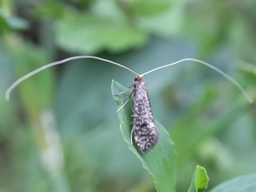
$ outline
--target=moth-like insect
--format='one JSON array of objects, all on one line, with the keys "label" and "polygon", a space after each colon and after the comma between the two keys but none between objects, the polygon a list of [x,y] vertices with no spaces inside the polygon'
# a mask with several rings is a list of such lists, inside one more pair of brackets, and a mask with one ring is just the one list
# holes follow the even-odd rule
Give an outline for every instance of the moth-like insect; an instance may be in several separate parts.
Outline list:
[{"label": "moth-like insect", "polygon": [[219,69],[203,61],[191,58],[182,59],[176,62],[165,65],[159,67],[142,74],[139,74],[127,67],[115,62],[109,60],[94,56],[75,56],[63,60],[50,63],[39,68],[33,71],[22,77],[13,83],[7,90],[5,94],[6,100],[9,100],[10,93],[15,87],[23,81],[45,69],[54,66],[65,63],[72,60],[89,58],[103,61],[123,68],[131,72],[136,75],[134,84],[126,89],[122,92],[115,95],[119,95],[127,91],[133,87],[131,94],[117,112],[119,112],[127,103],[130,99],[133,94],[134,98],[134,106],[133,123],[133,127],[131,130],[131,144],[132,142],[132,135],[134,135],[134,139],[137,146],[140,152],[145,153],[154,148],[157,144],[160,138],[160,133],[157,127],[156,127],[152,110],[148,93],[145,82],[143,78],[146,75],[157,70],[178,64],[185,61],[193,61],[204,65],[216,71],[235,84],[242,93],[251,104],[253,101],[249,95],[237,81]]},{"label": "moth-like insect", "polygon": [[[127,100],[117,112],[119,112],[125,105],[129,100],[132,95],[134,95],[134,104],[133,123],[133,127],[131,131],[131,144],[132,142],[132,135],[134,135],[134,139],[136,143],[139,150],[144,153],[148,152],[149,150],[154,148],[158,142],[160,138],[160,133],[155,123],[153,114],[147,89],[146,84],[143,78],[143,76],[137,75],[134,80],[135,82],[131,87],[133,87],[133,90]],[[118,94],[115,95],[117,95],[121,94],[128,90],[127,88],[126,90]]]}]

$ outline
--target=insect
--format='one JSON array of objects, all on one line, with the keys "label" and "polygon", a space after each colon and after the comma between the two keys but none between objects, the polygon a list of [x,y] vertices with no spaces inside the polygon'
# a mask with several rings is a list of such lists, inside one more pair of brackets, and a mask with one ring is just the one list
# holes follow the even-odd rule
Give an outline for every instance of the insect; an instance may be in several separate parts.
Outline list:
[{"label": "insect", "polygon": [[133,127],[131,130],[131,143],[133,144],[132,140],[133,136],[136,144],[140,152],[146,153],[154,148],[157,144],[160,139],[160,133],[154,122],[154,118],[150,102],[148,93],[145,82],[143,78],[144,76],[157,70],[178,64],[185,61],[193,61],[204,65],[216,71],[236,85],[249,102],[252,103],[253,101],[252,99],[239,83],[234,79],[219,69],[203,61],[191,58],[187,58],[165,65],[159,67],[142,74],[139,74],[127,67],[118,63],[109,60],[94,56],[75,56],[62,60],[47,64],[33,71],[22,77],[13,83],[7,90],[5,94],[6,100],[9,100],[11,91],[19,84],[23,81],[45,69],[54,66],[78,59],[94,59],[103,61],[123,68],[131,72],[136,75],[134,84],[129,87],[122,92],[114,95],[119,95],[124,93],[133,87],[133,89],[130,95],[124,103],[118,110],[118,112],[125,106],[130,99],[133,94],[134,98],[134,106],[133,123]]},{"label": "insect", "polygon": [[[132,135],[134,135],[134,139],[136,143],[139,150],[143,153],[145,153],[154,148],[158,142],[160,138],[160,133],[154,121],[154,118],[151,106],[147,89],[146,84],[144,81],[143,76],[137,75],[134,80],[135,82],[131,87],[133,87],[133,90],[130,95],[126,101],[117,112],[119,112],[125,105],[129,100],[132,95],[134,95],[134,104],[133,123],[133,127],[131,131],[131,143],[133,143],[132,140]],[[120,93],[114,95],[119,95],[127,91],[129,89],[126,89],[126,90]]]}]

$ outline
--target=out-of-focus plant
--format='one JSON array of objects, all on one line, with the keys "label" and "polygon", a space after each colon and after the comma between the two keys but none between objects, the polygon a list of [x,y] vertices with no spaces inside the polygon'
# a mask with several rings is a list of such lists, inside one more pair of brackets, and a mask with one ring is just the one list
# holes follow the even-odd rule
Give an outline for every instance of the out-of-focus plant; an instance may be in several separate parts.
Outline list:
[{"label": "out-of-focus plant", "polygon": [[[19,77],[51,61],[65,58],[71,55],[86,54],[96,54],[128,66],[139,72],[144,72],[155,67],[186,57],[196,57],[208,61],[236,78],[255,99],[255,28],[256,18],[255,13],[256,1],[175,1],[161,0],[157,1],[129,0],[74,0],[60,1],[0,0],[0,92],[3,96],[8,86]],[[21,84],[11,95],[11,102],[5,102],[4,97],[0,98],[1,109],[0,120],[0,191],[154,191],[153,185],[137,158],[130,153],[118,130],[119,126],[109,88],[111,79],[117,79],[127,86],[131,85],[133,77],[121,69],[95,61],[84,60],[74,62],[45,71]],[[177,178],[176,191],[202,191],[207,185],[207,176],[204,168],[198,166],[194,172],[197,163],[206,168],[210,179],[209,185],[210,189],[222,182],[237,176],[241,177],[218,186],[211,191],[219,191],[230,188],[239,182],[240,191],[248,191],[247,181],[252,181],[252,188],[255,192],[254,175],[240,176],[255,172],[255,111],[231,84],[210,70],[196,64],[186,64],[157,72],[146,77],[153,110],[156,117],[169,131],[177,152],[177,170],[170,173],[173,177],[169,184],[175,189],[175,177]],[[152,172],[152,165],[138,155],[139,159],[148,166],[147,171]],[[154,183],[161,177],[151,175],[155,187],[160,191],[159,183]],[[119,113],[119,117],[129,116],[131,112]],[[128,136],[124,134],[125,141]]]}]

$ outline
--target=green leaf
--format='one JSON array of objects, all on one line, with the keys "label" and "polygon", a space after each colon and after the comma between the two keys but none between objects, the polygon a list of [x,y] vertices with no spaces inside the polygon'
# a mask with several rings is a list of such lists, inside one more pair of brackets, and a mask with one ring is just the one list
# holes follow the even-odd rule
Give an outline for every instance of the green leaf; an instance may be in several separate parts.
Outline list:
[{"label": "green leaf", "polygon": [[56,27],[57,39],[57,43],[64,49],[77,52],[92,54],[102,50],[108,50],[112,52],[119,52],[133,48],[141,46],[145,43],[147,39],[147,35],[141,30],[129,24],[122,22],[118,22],[113,20],[109,18],[93,15],[86,14],[70,13],[64,18],[58,21]]},{"label": "green leaf", "polygon": [[2,9],[0,9],[0,29],[4,29],[19,30],[24,30],[28,28],[29,27],[29,23],[25,20],[21,18],[10,15],[9,15]]},{"label": "green leaf", "polygon": [[[120,122],[120,127],[123,138],[127,144],[129,149],[133,152],[142,163],[142,165],[148,172],[151,177],[155,187],[158,192],[175,191],[176,159],[176,154],[174,148],[174,144],[170,138],[170,135],[162,125],[156,121],[157,126],[161,134],[161,138],[159,142],[155,148],[147,153],[143,154],[138,151],[135,146],[131,144],[130,139],[130,134],[132,127],[131,123],[133,118],[131,117],[132,113],[133,105],[131,100],[118,114]],[[113,80],[112,85],[112,94],[120,93],[127,88],[118,83]],[[125,93],[114,97],[114,99],[120,108],[128,97],[130,93]]]},{"label": "green leaf", "polygon": [[256,174],[252,174],[244,176],[243,176],[232,179],[221,184],[217,186],[211,190],[209,191],[212,192],[248,192],[255,192],[256,190]]},{"label": "green leaf", "polygon": [[168,0],[157,0],[159,1],[151,0],[146,0],[148,1],[142,0],[138,0],[134,1],[131,1],[129,2],[133,11],[140,15],[149,16],[156,15],[154,14],[159,14],[169,9],[173,2]]},{"label": "green leaf", "polygon": [[197,165],[197,166],[192,179],[188,192],[202,192],[207,188],[209,179],[205,168],[202,167]]}]

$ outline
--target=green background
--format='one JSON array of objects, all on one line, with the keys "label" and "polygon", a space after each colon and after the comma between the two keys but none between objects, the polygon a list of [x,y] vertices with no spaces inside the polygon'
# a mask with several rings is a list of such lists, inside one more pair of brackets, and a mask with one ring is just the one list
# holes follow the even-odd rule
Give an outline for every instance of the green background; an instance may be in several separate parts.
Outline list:
[{"label": "green background", "polygon": [[[19,85],[11,94],[11,100],[7,103],[4,98],[5,91],[16,79],[45,64],[76,55],[94,55],[120,63],[139,73],[143,73],[156,67],[189,57],[204,60],[219,68],[237,80],[255,100],[256,68],[254,64],[256,60],[255,48],[256,36],[256,2],[252,0],[209,1],[197,0],[192,1],[184,0],[69,0],[62,1],[0,0],[0,178],[0,191],[29,191],[34,192],[55,191],[59,192],[100,191],[137,191],[155,191],[150,177],[139,161],[127,147],[120,132],[118,118],[116,113],[117,107],[112,97],[111,84],[112,78],[128,87],[133,83],[134,74],[121,68],[102,62],[89,59],[74,61],[44,71]],[[256,137],[255,104],[250,104],[233,84],[216,72],[200,64],[189,62],[184,63],[155,72],[145,76],[154,115],[170,134],[177,152],[177,191],[185,191],[189,188],[191,178],[197,164],[206,168],[210,179],[208,190],[222,182],[235,177],[256,172]]]}]

